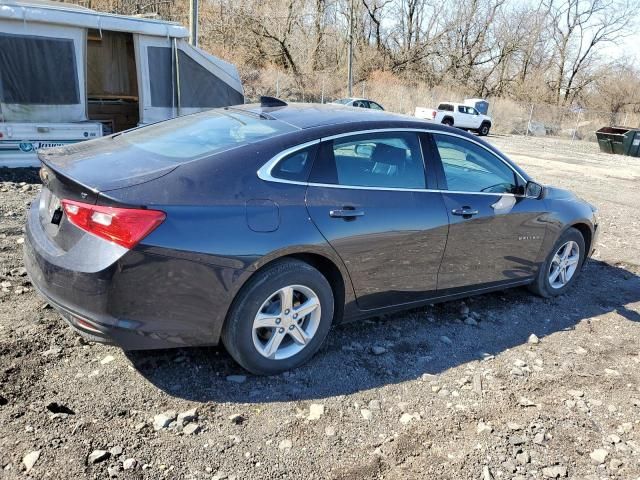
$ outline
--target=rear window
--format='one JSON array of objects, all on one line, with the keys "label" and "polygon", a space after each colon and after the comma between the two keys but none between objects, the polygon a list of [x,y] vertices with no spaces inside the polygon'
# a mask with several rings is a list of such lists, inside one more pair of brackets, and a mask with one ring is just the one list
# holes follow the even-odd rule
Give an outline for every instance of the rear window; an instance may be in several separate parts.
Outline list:
[{"label": "rear window", "polygon": [[225,150],[297,130],[291,125],[275,120],[265,119],[257,115],[235,111],[210,110],[206,112],[180,117],[123,133],[112,138],[114,142],[127,144],[144,151],[158,156],[181,161]]}]

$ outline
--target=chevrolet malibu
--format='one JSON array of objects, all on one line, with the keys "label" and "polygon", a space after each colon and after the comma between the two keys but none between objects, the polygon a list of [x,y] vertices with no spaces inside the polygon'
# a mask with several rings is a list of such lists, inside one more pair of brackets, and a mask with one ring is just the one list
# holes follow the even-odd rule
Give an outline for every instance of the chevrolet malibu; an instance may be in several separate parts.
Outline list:
[{"label": "chevrolet malibu", "polygon": [[115,344],[127,350],[223,344],[239,365],[256,374],[274,374],[304,364],[320,347],[332,326],[340,322],[526,284],[533,292],[546,297],[563,294],[574,283],[586,258],[593,252],[598,229],[595,208],[569,192],[537,183],[493,146],[466,132],[400,115],[334,105],[290,104],[265,97],[261,104],[210,110],[87,142],[40,152],[42,191],[28,212],[24,254],[26,267],[35,287],[74,329],[91,340]]}]

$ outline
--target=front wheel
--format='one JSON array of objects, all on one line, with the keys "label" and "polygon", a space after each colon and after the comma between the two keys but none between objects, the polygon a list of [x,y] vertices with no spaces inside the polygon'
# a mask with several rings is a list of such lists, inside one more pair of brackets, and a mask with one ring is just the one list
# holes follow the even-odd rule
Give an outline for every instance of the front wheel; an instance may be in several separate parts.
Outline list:
[{"label": "front wheel", "polygon": [[546,260],[539,270],[535,281],[530,285],[530,289],[535,293],[543,297],[551,297],[563,294],[575,281],[579,274],[585,259],[585,243],[582,235],[576,228],[570,228],[562,234],[549,254]]},{"label": "front wheel", "polygon": [[490,128],[490,124],[486,123],[483,123],[480,127],[478,131],[479,136],[486,136],[489,134]]},{"label": "front wheel", "polygon": [[331,326],[334,309],[334,301],[332,289],[324,276],[309,264],[295,260],[285,260],[274,264],[259,272],[246,284],[236,298],[223,328],[222,340],[230,355],[246,370],[259,375],[272,375],[300,366],[311,358],[323,343]]}]

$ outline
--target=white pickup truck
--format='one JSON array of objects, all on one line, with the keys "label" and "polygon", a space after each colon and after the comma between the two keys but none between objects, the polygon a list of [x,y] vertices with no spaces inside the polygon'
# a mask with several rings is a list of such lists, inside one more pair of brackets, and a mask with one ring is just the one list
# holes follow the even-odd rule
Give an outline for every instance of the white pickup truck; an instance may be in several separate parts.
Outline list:
[{"label": "white pickup truck", "polygon": [[437,109],[418,107],[415,110],[415,117],[463,129],[476,131],[481,136],[487,136],[491,127],[491,117],[479,113],[474,107],[460,103],[448,102],[444,102],[439,105]]}]

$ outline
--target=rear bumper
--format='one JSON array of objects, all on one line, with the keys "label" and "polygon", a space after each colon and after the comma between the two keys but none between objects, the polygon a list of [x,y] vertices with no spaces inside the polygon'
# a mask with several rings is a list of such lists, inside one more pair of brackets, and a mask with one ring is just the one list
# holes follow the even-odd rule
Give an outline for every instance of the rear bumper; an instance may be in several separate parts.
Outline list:
[{"label": "rear bumper", "polygon": [[33,285],[75,330],[90,340],[116,345],[128,350],[214,345],[218,343],[225,316],[237,287],[235,283],[245,277],[246,272],[175,257],[146,253],[143,247],[128,251],[91,235],[85,240],[83,260],[57,248],[44,233],[35,203],[28,215],[24,247],[24,263]]}]

